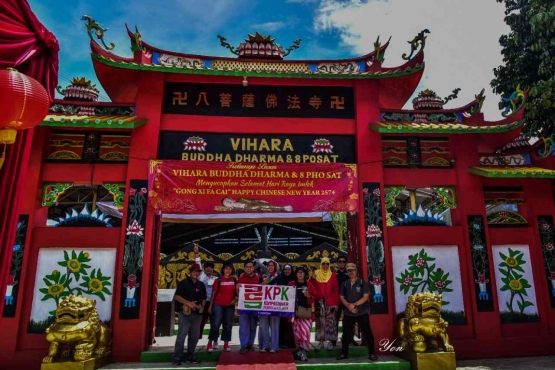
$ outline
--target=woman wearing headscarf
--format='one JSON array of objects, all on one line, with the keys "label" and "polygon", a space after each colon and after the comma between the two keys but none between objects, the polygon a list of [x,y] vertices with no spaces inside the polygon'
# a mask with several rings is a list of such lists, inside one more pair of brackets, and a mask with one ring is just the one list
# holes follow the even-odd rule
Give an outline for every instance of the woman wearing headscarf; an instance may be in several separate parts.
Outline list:
[{"label": "woman wearing headscarf", "polygon": [[332,350],[338,339],[338,335],[336,323],[336,311],[339,304],[339,287],[337,277],[330,268],[330,262],[329,258],[322,258],[320,268],[314,272],[311,281],[318,290],[318,296],[315,309],[316,319],[316,341],[319,341],[318,349],[324,348],[324,342],[327,342],[326,349]]},{"label": "woman wearing headscarf", "polygon": [[[293,329],[287,318],[280,318],[280,325],[279,329],[280,333],[279,340],[279,344],[280,348],[295,348],[295,341],[294,336]],[[283,266],[282,273],[280,279],[279,285],[284,286],[288,286],[292,282],[296,280],[294,275],[292,266],[290,264],[286,264]]]},{"label": "woman wearing headscarf", "polygon": [[300,360],[305,362],[308,360],[306,352],[310,349],[310,340],[313,316],[312,313],[312,307],[313,301],[317,294],[317,290],[314,286],[308,279],[308,272],[302,267],[298,267],[295,271],[295,280],[289,283],[289,285],[295,287],[296,291],[295,308],[295,316],[291,319],[294,335],[294,340],[297,350],[297,355]]},{"label": "woman wearing headscarf", "polygon": [[[259,351],[263,353],[267,352],[274,353],[279,350],[279,337],[280,317],[274,316],[259,316]],[[268,272],[263,275],[261,284],[266,285],[280,285],[281,277],[278,272],[279,266],[276,261],[270,260],[267,265]]]}]

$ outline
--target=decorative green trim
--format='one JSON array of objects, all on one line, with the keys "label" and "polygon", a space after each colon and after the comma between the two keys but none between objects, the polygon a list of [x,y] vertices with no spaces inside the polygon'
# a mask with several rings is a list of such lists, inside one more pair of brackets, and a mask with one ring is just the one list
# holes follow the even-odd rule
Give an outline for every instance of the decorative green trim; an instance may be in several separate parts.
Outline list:
[{"label": "decorative green trim", "polygon": [[384,192],[385,194],[384,199],[386,211],[386,226],[394,226],[395,222],[393,214],[388,212],[387,210],[392,207],[395,207],[395,202],[397,197],[407,186],[384,186]]},{"label": "decorative green trim", "polygon": [[479,167],[471,167],[468,172],[481,176],[491,178],[555,178],[555,171],[546,169],[530,167],[521,167],[501,168]]},{"label": "decorative green trim", "polygon": [[489,214],[487,217],[487,221],[489,225],[527,225],[527,222],[522,216],[515,212],[509,211],[499,211]]},{"label": "decorative green trim", "polygon": [[337,73],[311,72],[313,71],[301,72],[278,72],[257,70],[253,71],[229,70],[217,70],[205,67],[192,69],[180,67],[157,65],[148,65],[129,62],[118,61],[98,55],[92,54],[92,59],[97,61],[105,65],[121,69],[152,71],[167,73],[179,73],[203,75],[235,76],[244,77],[256,76],[261,77],[290,78],[318,78],[341,79],[365,79],[388,78],[399,77],[416,73],[424,69],[425,63],[419,64],[413,67],[408,67],[404,70],[398,69],[394,71],[390,70],[383,72],[379,71],[375,72],[368,71],[355,73],[351,72]]},{"label": "decorative green trim", "polygon": [[45,183],[43,189],[43,194],[42,207],[49,207],[57,204],[59,197],[68,189],[73,186],[73,182],[68,182],[64,183]]},{"label": "decorative green trim", "polygon": [[491,134],[508,132],[516,129],[523,125],[525,121],[521,120],[509,124],[486,126],[471,126],[460,124],[421,123],[404,122],[406,123],[386,122],[370,123],[369,126],[372,130],[380,133],[389,134],[399,133],[422,134]]},{"label": "decorative green trim", "polygon": [[114,200],[113,204],[119,209],[117,210],[121,210],[124,208],[125,188],[125,183],[103,183],[102,186],[107,189],[112,196],[113,196]]},{"label": "decorative green trim", "polygon": [[[116,120],[97,119],[93,116],[82,119],[66,119],[62,115],[58,121],[52,117],[40,123],[39,126],[56,127],[85,128],[104,129],[135,129],[145,124],[148,120],[144,119],[136,119],[132,121]],[[127,116],[126,119],[131,118]]]},{"label": "decorative green trim", "polygon": [[452,209],[456,209],[457,207],[455,190],[454,187],[432,187],[432,189],[436,191],[441,199],[443,204],[446,208]]}]

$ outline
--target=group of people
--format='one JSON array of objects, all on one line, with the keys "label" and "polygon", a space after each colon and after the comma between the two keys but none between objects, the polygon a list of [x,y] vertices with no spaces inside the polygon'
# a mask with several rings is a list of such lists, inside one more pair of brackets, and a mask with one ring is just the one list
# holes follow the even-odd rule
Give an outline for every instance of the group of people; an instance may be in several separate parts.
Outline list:
[{"label": "group of people", "polygon": [[357,324],[368,349],[369,359],[374,361],[378,359],[374,352],[374,341],[369,320],[369,301],[370,289],[368,283],[359,277],[355,264],[348,263],[345,257],[339,258],[336,272],[332,271],[329,258],[322,258],[320,267],[310,276],[306,268],[298,267],[293,272],[293,267],[287,264],[280,270],[278,263],[270,259],[267,265],[267,272],[263,274],[256,273],[253,261],[244,262],[244,271],[237,280],[232,263],[224,263],[219,277],[214,272],[214,265],[206,261],[202,272],[197,245],[194,249],[196,260],[189,270],[189,276],[180,282],[175,293],[175,305],[178,316],[178,331],[173,359],[173,365],[181,365],[185,340],[188,336],[186,361],[195,364],[200,363],[195,354],[196,347],[208,318],[210,318],[210,329],[208,338],[207,351],[211,352],[218,347],[218,339],[224,342],[224,351],[231,351],[230,345],[235,309],[241,284],[253,284],[290,286],[296,288],[295,309],[294,318],[285,318],[274,316],[259,316],[239,314],[239,324],[240,354],[255,350],[254,345],[258,328],[258,350],[262,353],[275,353],[281,348],[296,348],[298,358],[302,361],[307,361],[307,352],[310,348],[312,322],[316,321],[316,339],[319,349],[326,348],[331,351],[337,344],[339,320],[343,312],[343,332],[341,353],[337,359],[342,360],[348,358],[349,345],[354,342],[354,329]]}]

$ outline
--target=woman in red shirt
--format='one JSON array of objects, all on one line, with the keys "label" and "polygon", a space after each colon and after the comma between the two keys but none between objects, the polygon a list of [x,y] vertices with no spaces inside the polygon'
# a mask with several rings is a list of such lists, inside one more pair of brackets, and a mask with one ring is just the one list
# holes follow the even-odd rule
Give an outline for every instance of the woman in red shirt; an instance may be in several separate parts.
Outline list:
[{"label": "woman in red shirt", "polygon": [[235,309],[235,304],[237,300],[236,286],[237,282],[236,278],[232,276],[234,269],[231,263],[227,262],[222,266],[221,275],[213,284],[213,293],[209,309],[211,320],[209,340],[207,347],[208,352],[213,352],[213,341],[217,341],[220,327],[223,325],[221,338],[224,342],[224,351],[230,352],[229,340],[231,340],[234,315]]},{"label": "woman in red shirt", "polygon": [[310,281],[314,284],[318,291],[318,297],[316,300],[315,314],[316,314],[316,339],[319,343],[318,349],[324,348],[324,341],[328,342],[326,347],[329,351],[336,345],[338,336],[335,313],[339,304],[339,286],[336,274],[331,271],[329,258],[322,258],[321,263],[321,268],[315,271]]}]

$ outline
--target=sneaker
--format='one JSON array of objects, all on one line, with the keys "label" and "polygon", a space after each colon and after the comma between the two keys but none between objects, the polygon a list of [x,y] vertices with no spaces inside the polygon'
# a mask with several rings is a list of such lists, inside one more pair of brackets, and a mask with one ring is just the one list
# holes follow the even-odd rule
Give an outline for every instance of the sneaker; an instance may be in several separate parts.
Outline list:
[{"label": "sneaker", "polygon": [[218,341],[214,341],[213,346],[214,350],[218,350],[218,347],[219,349]]},{"label": "sneaker", "polygon": [[255,351],[255,350],[254,346],[247,346],[248,351]]},{"label": "sneaker", "polygon": [[324,348],[324,342],[322,341],[318,343],[317,349],[319,350]]},{"label": "sneaker", "polygon": [[224,351],[229,352],[231,351],[231,349],[229,345],[229,342],[224,342]]},{"label": "sneaker", "polygon": [[273,350],[268,351],[271,353],[275,353],[278,351],[271,349]]},{"label": "sneaker", "polygon": [[307,362],[308,360],[306,353],[306,351],[302,350],[299,357],[300,361]]},{"label": "sneaker", "polygon": [[369,359],[372,361],[378,361],[378,357],[374,354],[373,354],[369,356]]},{"label": "sneaker", "polygon": [[181,361],[173,361],[172,364],[174,366],[178,366],[182,365]]},{"label": "sneaker", "polygon": [[331,341],[327,343],[326,348],[329,351],[333,350],[335,346]]},{"label": "sneaker", "polygon": [[208,352],[213,352],[214,348],[213,350],[213,344],[212,342],[208,342],[207,347],[206,347]]},{"label": "sneaker", "polygon": [[248,351],[247,347],[243,346],[242,346],[240,350],[240,354],[244,354]]},{"label": "sneaker", "polygon": [[266,349],[261,348],[259,351],[261,353],[266,353]]},{"label": "sneaker", "polygon": [[335,359],[339,360],[343,360],[348,358],[348,356],[344,354],[341,354]]}]

